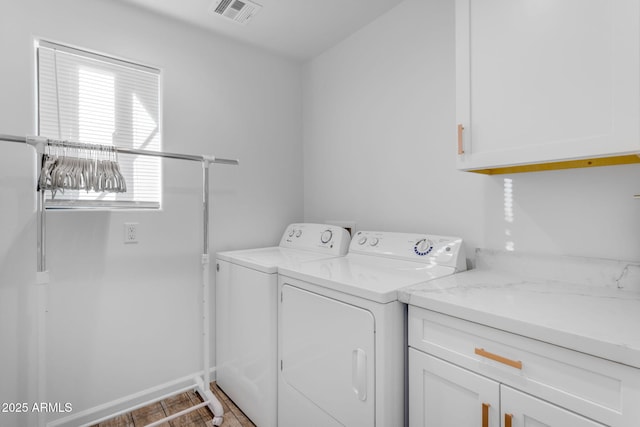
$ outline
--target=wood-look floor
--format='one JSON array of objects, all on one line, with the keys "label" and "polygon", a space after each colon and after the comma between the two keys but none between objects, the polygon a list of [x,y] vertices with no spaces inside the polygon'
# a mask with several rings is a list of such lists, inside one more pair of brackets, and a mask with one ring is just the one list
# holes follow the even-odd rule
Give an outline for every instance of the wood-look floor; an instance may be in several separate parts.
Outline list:
[{"label": "wood-look floor", "polygon": [[[194,391],[189,391],[161,401],[97,424],[91,427],[141,427],[203,402],[200,396]],[[224,413],[222,427],[256,427],[217,386],[215,382],[211,382],[210,389],[223,405]],[[162,427],[211,427],[213,416],[209,408],[204,407],[160,425]]]}]

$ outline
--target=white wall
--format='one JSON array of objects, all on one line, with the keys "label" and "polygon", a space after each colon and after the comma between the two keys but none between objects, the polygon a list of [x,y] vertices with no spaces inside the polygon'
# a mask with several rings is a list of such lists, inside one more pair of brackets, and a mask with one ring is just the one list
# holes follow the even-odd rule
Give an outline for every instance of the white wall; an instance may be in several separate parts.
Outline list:
[{"label": "white wall", "polygon": [[[24,402],[33,402],[37,400],[38,344],[38,287],[35,283],[36,260],[35,255],[36,251],[35,202],[35,158],[32,148],[25,146],[0,146],[2,152],[0,158],[0,260],[0,404]],[[20,414],[15,412],[0,412],[0,425],[27,427],[35,424],[36,419],[33,413]]]},{"label": "white wall", "polygon": [[[640,166],[636,165],[491,177],[456,171],[454,25],[454,2],[449,0],[407,0],[388,13],[339,44],[306,64],[304,71],[304,205],[306,221],[355,220],[359,228],[458,235],[465,238],[469,252],[478,247],[559,254],[640,260],[640,201],[631,199],[634,193],[640,193]],[[513,192],[505,194],[504,178],[510,179]],[[511,201],[512,211],[504,213]]]},{"label": "white wall", "polygon": [[[297,63],[116,2],[104,0],[72,1],[30,0],[4,3],[0,20],[0,95],[0,133],[23,135],[35,133],[33,40],[36,36],[158,66],[163,70],[163,101],[164,147],[165,151],[212,154],[241,160],[240,167],[214,166],[212,174],[211,251],[275,244],[287,223],[302,220],[301,71]],[[200,164],[164,160],[163,212],[51,212],[48,216],[48,266],[51,273],[47,319],[48,401],[73,403],[73,414],[201,370],[200,322],[202,229]],[[28,227],[17,249],[34,247],[17,259],[0,251],[3,274],[10,260],[16,268],[32,271],[35,265],[35,232],[32,218],[16,219],[10,211],[1,209],[0,222],[5,227]],[[1,355],[23,372],[25,363],[7,349],[17,346],[15,331],[5,330],[3,321]],[[123,222],[139,222],[139,244],[123,245]],[[9,297],[19,310],[30,305],[13,290]],[[11,162],[25,162],[0,143],[3,158],[8,153]],[[16,276],[12,290],[27,279]],[[24,191],[15,197],[32,198],[32,192]],[[69,414],[49,414],[49,420]]]}]

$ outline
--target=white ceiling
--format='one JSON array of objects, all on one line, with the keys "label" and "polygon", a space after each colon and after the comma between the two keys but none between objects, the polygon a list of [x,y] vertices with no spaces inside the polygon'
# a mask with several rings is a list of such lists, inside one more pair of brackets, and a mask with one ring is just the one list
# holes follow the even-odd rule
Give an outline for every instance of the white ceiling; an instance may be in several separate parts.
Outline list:
[{"label": "white ceiling", "polygon": [[263,7],[246,26],[208,12],[215,0],[120,0],[161,14],[169,16],[216,33],[273,51],[295,59],[304,60],[312,58],[329,48],[391,9],[404,0],[257,0]]}]

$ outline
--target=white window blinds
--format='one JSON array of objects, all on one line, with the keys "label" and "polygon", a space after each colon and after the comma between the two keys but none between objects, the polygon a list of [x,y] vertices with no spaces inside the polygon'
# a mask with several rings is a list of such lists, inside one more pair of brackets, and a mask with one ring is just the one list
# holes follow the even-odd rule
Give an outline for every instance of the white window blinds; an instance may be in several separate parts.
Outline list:
[{"label": "white window blinds", "polygon": [[[50,138],[104,145],[113,145],[129,148],[160,151],[162,139],[160,121],[160,70],[40,40],[37,45],[38,109],[39,135]],[[127,193],[95,193],[82,190],[68,190],[56,193],[54,198],[48,191],[46,207],[125,208],[159,208],[161,200],[161,160],[156,157],[119,154],[120,169],[126,180]]]}]

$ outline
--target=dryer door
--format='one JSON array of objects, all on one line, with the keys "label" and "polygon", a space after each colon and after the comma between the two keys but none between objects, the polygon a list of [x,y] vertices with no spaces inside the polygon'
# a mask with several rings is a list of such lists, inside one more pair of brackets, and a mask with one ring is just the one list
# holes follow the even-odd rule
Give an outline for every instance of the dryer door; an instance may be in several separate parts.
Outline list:
[{"label": "dryer door", "polygon": [[[282,288],[281,319],[282,376],[288,384],[338,422],[347,426],[373,426],[375,417],[375,322],[371,312],[349,304],[285,284]],[[307,420],[310,425],[320,425],[321,420]]]}]

